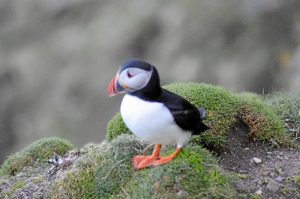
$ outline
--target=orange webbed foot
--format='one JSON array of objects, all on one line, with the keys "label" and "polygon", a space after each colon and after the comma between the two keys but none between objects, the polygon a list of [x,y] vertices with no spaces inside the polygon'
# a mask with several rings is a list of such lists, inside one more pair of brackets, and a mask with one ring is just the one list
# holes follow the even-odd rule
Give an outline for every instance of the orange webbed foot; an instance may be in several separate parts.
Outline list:
[{"label": "orange webbed foot", "polygon": [[139,156],[134,156],[132,160],[133,166],[133,168],[137,170],[145,168],[152,165],[152,164],[156,159],[156,157],[150,156],[145,156],[137,155]]},{"label": "orange webbed foot", "polygon": [[158,159],[154,161],[153,161],[152,165],[155,166],[156,166],[168,163],[170,162],[177,156],[181,149],[180,148],[176,148],[175,152],[174,152],[170,155],[165,157],[161,157]]},{"label": "orange webbed foot", "polygon": [[175,153],[174,151],[171,155],[164,157],[159,157],[159,154],[161,145],[157,144],[155,147],[153,152],[151,156],[146,156],[138,155],[133,157],[132,161],[134,169],[138,170],[141,169],[151,166],[156,166],[168,163],[170,162],[180,153],[181,149],[182,148],[176,148]]},{"label": "orange webbed foot", "polygon": [[144,156],[140,155],[134,156],[132,160],[133,166],[133,168],[137,170],[145,168],[152,165],[153,162],[158,159],[160,151],[160,149],[161,145],[157,144],[156,144],[154,148],[153,152],[151,156]]}]

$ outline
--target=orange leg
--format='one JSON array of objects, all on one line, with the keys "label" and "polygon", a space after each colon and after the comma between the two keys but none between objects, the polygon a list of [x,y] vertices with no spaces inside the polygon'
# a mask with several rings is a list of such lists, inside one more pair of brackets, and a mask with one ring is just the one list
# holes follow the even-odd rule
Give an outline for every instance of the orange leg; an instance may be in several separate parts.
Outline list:
[{"label": "orange leg", "polygon": [[138,170],[139,169],[145,168],[151,165],[152,165],[153,162],[158,159],[160,151],[161,146],[160,144],[156,144],[154,148],[153,152],[151,156],[141,156],[143,155],[134,156],[132,160],[133,165],[134,169]]},{"label": "orange leg", "polygon": [[178,155],[181,150],[181,148],[176,148],[175,152],[174,152],[170,155],[166,157],[161,157],[157,160],[155,160],[152,164],[153,166],[157,166],[160,165],[165,164],[171,161]]}]

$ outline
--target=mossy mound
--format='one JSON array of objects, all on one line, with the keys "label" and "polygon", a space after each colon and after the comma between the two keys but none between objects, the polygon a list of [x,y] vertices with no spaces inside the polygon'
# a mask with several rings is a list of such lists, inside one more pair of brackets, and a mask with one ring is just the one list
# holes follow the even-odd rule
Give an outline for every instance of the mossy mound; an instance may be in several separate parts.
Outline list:
[{"label": "mossy mound", "polygon": [[21,151],[15,154],[10,156],[6,159],[1,167],[0,171],[0,175],[15,175],[25,167],[28,166],[33,165],[36,163],[44,162],[50,158],[52,156],[56,154],[61,155],[65,153],[69,150],[73,148],[73,145],[68,141],[63,139],[52,137],[54,138],[48,138],[42,139],[33,143]]},{"label": "mossy mound", "polygon": [[282,120],[280,115],[277,114],[274,107],[268,103],[266,98],[252,93],[242,93],[236,96],[238,97],[240,103],[239,116],[242,120],[249,128],[249,137],[254,140],[259,140],[264,142],[268,142],[272,141],[272,142],[282,146],[291,144],[290,139],[286,133],[284,127],[284,120]]},{"label": "mossy mound", "polygon": [[[52,184],[48,196],[52,198],[126,198],[128,195],[131,198],[145,198],[149,197],[160,198],[188,197],[215,198],[234,198],[236,192],[231,186],[227,176],[223,171],[219,169],[215,160],[208,151],[198,146],[189,145],[183,151],[172,163],[157,167],[145,169],[138,171],[133,171],[131,160],[132,156],[143,153],[151,154],[151,146],[145,151],[142,150],[147,146],[133,135],[122,135],[110,142],[105,141],[99,145],[87,145],[83,151],[88,151],[78,159],[70,170],[66,171],[62,177],[57,179]],[[173,149],[164,147],[163,152],[167,154],[171,153]]]},{"label": "mossy mound", "polygon": [[131,157],[144,148],[146,145],[141,143],[135,136],[123,135],[111,142],[104,141],[100,144],[89,144],[80,149],[80,156],[74,163],[72,168],[67,171],[53,182],[50,189],[49,196],[52,198],[106,198],[109,196],[119,192],[121,187],[130,179],[133,173],[131,162]]},{"label": "mossy mound", "polygon": [[[241,121],[249,127],[249,138],[266,142],[272,141],[281,145],[289,145],[290,141],[284,130],[284,122],[272,104],[267,101],[264,97],[250,93],[233,94],[222,87],[201,83],[176,83],[165,86],[165,88],[184,97],[193,104],[198,107],[204,107],[207,111],[207,118],[203,121],[212,128],[200,136],[196,136],[193,138],[193,142],[199,143],[211,149],[216,150],[221,149],[224,145],[226,133],[237,123]],[[123,122],[119,113],[109,121],[107,128],[107,139],[110,140],[119,135],[125,133],[130,133]]]},{"label": "mossy mound", "polygon": [[[135,198],[150,198],[154,196],[158,198],[236,198],[236,193],[230,185],[230,179],[218,167],[215,159],[210,155],[208,151],[197,145],[193,145],[191,144],[184,149],[180,154],[172,163],[135,173],[130,181],[126,183],[124,189],[126,190],[126,194]],[[164,153],[169,155],[172,151],[172,150],[171,148]]]},{"label": "mossy mound", "polygon": [[[133,135],[121,135],[112,141],[104,141],[99,144],[89,144],[78,150],[72,150],[59,157],[58,163],[52,164],[48,163],[47,155],[40,159],[38,164],[27,165],[14,176],[5,175],[0,178],[0,198],[17,198],[25,196],[29,198],[124,198],[197,198],[234,198],[238,195],[231,185],[231,178],[222,170],[217,165],[216,161],[207,150],[198,145],[191,144],[184,148],[182,152],[171,163],[156,167],[148,168],[137,171],[133,170],[131,159],[134,155],[141,154],[151,154],[153,146],[148,146]],[[170,154],[175,148],[175,146],[166,146],[162,148],[162,155]],[[39,146],[46,141],[44,140],[33,144]]]}]

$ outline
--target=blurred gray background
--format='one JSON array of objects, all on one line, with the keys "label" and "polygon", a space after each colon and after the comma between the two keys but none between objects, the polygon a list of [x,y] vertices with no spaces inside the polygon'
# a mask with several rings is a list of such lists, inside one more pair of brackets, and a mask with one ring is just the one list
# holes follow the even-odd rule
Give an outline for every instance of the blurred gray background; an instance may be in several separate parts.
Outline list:
[{"label": "blurred gray background", "polygon": [[106,123],[118,111],[122,96],[108,98],[106,92],[107,85],[121,63],[132,57],[144,59],[157,67],[161,75],[162,83],[198,81],[222,85],[233,92],[248,91],[267,93],[277,90],[285,90],[295,93],[300,91],[300,0],[205,0],[193,1],[183,0],[163,1],[156,0],[146,1],[134,0],[124,1],[70,0],[0,0],[0,162],[8,155],[41,138],[51,136],[57,136],[71,140],[78,147],[90,142],[100,142],[105,136]]}]

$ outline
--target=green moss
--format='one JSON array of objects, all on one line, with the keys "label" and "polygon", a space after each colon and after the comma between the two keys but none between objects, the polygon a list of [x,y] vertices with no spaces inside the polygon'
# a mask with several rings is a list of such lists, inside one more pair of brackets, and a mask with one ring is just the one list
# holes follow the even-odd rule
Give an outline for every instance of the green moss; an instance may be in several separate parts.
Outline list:
[{"label": "green moss", "polygon": [[[284,128],[284,122],[278,110],[285,111],[278,108],[277,109],[279,102],[273,100],[273,104],[265,97],[250,93],[232,94],[222,87],[201,83],[176,83],[165,86],[165,88],[184,97],[193,104],[198,107],[204,107],[207,111],[207,118],[203,121],[212,128],[201,135],[193,137],[192,142],[197,143],[214,150],[219,150],[224,146],[226,135],[229,132],[230,128],[241,121],[248,125],[249,129],[249,137],[255,140],[276,143],[279,145],[291,145],[290,139],[287,135]],[[119,113],[111,119],[107,127],[107,138],[110,140],[121,134],[129,132],[122,120],[122,119]]]},{"label": "green moss", "polygon": [[73,148],[73,145],[68,141],[58,138],[53,137],[55,138],[47,138],[39,140],[30,145],[21,151],[13,155],[9,156],[7,160],[6,159],[1,167],[0,172],[1,175],[14,175],[16,174],[25,167],[31,165],[32,165],[37,162],[44,162],[48,160],[52,155],[56,154],[61,155],[65,153],[69,150]]},{"label": "green moss", "polygon": [[271,94],[266,97],[266,101],[275,108],[276,113],[283,118],[290,116],[290,118],[294,118],[296,120],[294,121],[300,122],[299,112],[300,106],[300,96],[298,96],[290,94],[283,92],[276,92]]},{"label": "green moss", "polygon": [[260,195],[259,195],[255,193],[255,195],[254,193],[251,197],[251,199],[260,199],[261,198]]},{"label": "green moss", "polygon": [[219,86],[215,86],[207,84],[199,83],[176,83],[165,86],[165,88],[169,90],[182,96],[197,107],[203,107],[207,110],[207,114],[206,123],[209,123],[212,128],[212,133],[222,134],[229,130],[230,125],[234,123],[237,110],[238,110],[237,101],[228,91],[223,88]]},{"label": "green moss", "polygon": [[48,198],[97,198],[95,192],[95,186],[96,182],[95,180],[96,166],[102,159],[101,153],[105,153],[105,150],[101,152],[102,147],[94,144],[88,144],[81,149],[79,153],[83,154],[77,161],[73,163],[74,167],[66,172],[66,173],[52,183],[48,191],[46,194]]},{"label": "green moss", "polygon": [[[113,147],[110,151],[109,156],[105,157],[99,166],[96,173],[96,187],[97,185],[96,192],[100,195],[106,197],[113,195],[116,193],[120,192],[120,188],[123,187],[126,182],[129,181],[133,174],[131,158],[138,153],[135,150],[135,146],[139,145],[141,148],[141,144],[135,139],[130,138],[126,141],[118,139],[112,143]],[[122,137],[125,138],[127,137]]]},{"label": "green moss", "polygon": [[51,186],[48,194],[49,198],[54,198],[52,199],[59,198],[98,198],[95,192],[95,172],[93,168],[89,167],[82,170],[76,170],[68,171],[68,173],[64,175],[61,179],[55,181],[53,185]]},{"label": "green moss", "polygon": [[136,149],[141,149],[145,147],[145,145],[139,142],[136,137],[127,135],[123,135],[109,143],[105,141],[99,145],[90,144],[82,148],[81,153],[86,153],[74,163],[74,169],[69,170],[63,177],[58,179],[53,183],[49,193],[49,197],[54,198],[106,198],[115,193],[118,193],[125,182],[129,180],[133,173],[131,162],[131,157],[137,153]]},{"label": "green moss", "polygon": [[[199,146],[194,146],[190,145],[185,148],[175,160],[168,164],[153,168],[139,171],[135,173],[132,178],[125,186],[121,195],[127,194],[133,198],[200,198],[236,198],[236,193],[232,186],[231,186],[229,178],[219,169],[214,158],[210,155],[208,151],[203,149]],[[173,150],[167,150],[164,154],[169,154]]]},{"label": "green moss", "polygon": [[124,123],[120,114],[121,113],[117,113],[108,123],[107,126],[107,130],[106,139],[111,141],[111,140],[119,135],[124,134],[129,134],[131,133]]},{"label": "green moss", "polygon": [[[177,158],[170,163],[162,166],[135,171],[132,168],[131,158],[135,155],[140,154],[151,154],[152,148],[148,147],[147,151],[144,151],[145,145],[133,135],[122,135],[110,142],[104,142],[99,145],[88,145],[82,150],[86,153],[75,162],[73,168],[66,172],[62,177],[55,180],[51,186],[48,196],[50,198],[123,198],[127,197],[134,198],[171,198],[184,196],[206,198],[234,198],[236,194],[226,174],[222,172],[216,164],[216,160],[211,156],[207,150],[201,148],[201,146],[187,146]],[[163,149],[163,155],[171,153],[175,148],[170,146]]]},{"label": "green moss", "polygon": [[265,99],[261,96],[250,93],[243,93],[238,95],[237,95],[240,105],[239,115],[245,124],[246,123],[250,128],[249,137],[255,140],[259,140],[265,142],[269,142],[271,139],[280,145],[288,145],[290,142],[288,137],[284,129],[284,122],[274,109],[274,107],[267,103]]},{"label": "green moss", "polygon": [[217,149],[222,148],[224,141],[224,134],[229,131],[230,128],[235,122],[238,109],[238,102],[228,91],[221,87],[202,83],[176,83],[165,86],[166,89],[171,91],[182,96],[197,107],[204,107],[207,111],[207,118],[203,121],[211,127],[211,130],[206,132],[200,136],[195,137],[193,140],[200,143],[205,146],[209,148]]},{"label": "green moss", "polygon": [[294,176],[294,180],[297,184],[298,183],[300,182],[300,175],[296,175],[298,176]]},{"label": "green moss", "polygon": [[274,106],[274,110],[276,113],[280,118],[280,119],[285,121],[287,125],[286,128],[287,132],[293,137],[297,137],[297,132],[299,132],[300,130],[300,118],[299,114],[300,108],[300,96],[293,95],[282,92],[277,92],[267,96],[266,100],[273,108]]}]

